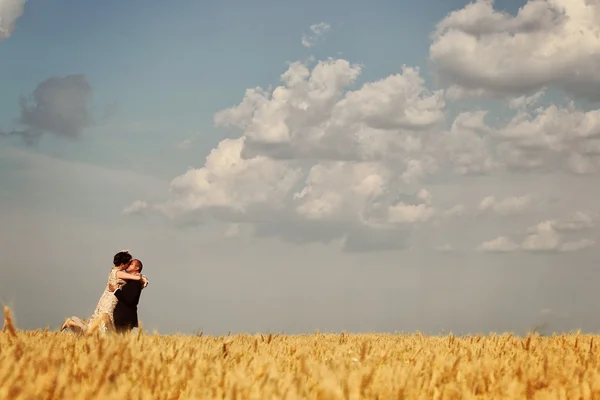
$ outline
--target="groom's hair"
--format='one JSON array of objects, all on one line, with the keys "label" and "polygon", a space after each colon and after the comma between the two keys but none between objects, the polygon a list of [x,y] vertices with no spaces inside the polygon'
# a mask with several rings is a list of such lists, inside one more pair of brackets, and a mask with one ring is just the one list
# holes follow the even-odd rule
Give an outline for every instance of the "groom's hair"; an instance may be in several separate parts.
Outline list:
[{"label": "groom's hair", "polygon": [[118,266],[123,264],[127,264],[132,260],[132,256],[126,251],[121,251],[114,255],[113,262],[114,266]]}]

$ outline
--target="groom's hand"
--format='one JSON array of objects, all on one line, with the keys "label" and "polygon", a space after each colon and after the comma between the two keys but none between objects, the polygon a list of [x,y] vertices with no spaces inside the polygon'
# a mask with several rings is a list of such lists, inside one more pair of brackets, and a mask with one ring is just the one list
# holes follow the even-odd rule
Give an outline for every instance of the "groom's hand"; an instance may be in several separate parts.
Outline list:
[{"label": "groom's hand", "polygon": [[108,289],[109,287],[109,292],[114,292],[116,290],[117,286],[112,284],[109,284]]}]

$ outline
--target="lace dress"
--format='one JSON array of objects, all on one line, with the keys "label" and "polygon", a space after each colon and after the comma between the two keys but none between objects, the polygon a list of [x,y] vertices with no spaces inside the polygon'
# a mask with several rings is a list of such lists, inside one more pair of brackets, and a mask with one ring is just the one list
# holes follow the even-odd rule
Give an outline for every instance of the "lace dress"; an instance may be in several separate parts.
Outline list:
[{"label": "lace dress", "polygon": [[[117,278],[116,274],[120,270],[117,268],[111,268],[106,285],[94,312],[88,320],[83,320],[79,317],[73,316],[69,318],[77,327],[82,333],[86,333],[91,326],[97,323],[97,320],[101,320],[98,327],[98,331],[103,334],[114,328],[113,312],[118,300],[114,294],[109,291],[109,285],[113,285],[121,288],[126,282],[125,280]],[[142,274],[142,286],[145,288],[148,284],[148,279]]]},{"label": "lace dress", "polygon": [[[107,283],[98,303],[94,312],[88,322],[88,327],[95,323],[97,319],[103,318],[103,314],[107,314],[106,318],[110,321],[111,327],[113,324],[113,312],[118,300],[114,294],[109,291],[109,285],[113,285],[121,287],[127,282],[116,277],[116,273],[120,270],[116,268],[112,268],[108,278]],[[104,320],[100,324],[98,330],[99,332],[104,333],[109,329]]]}]

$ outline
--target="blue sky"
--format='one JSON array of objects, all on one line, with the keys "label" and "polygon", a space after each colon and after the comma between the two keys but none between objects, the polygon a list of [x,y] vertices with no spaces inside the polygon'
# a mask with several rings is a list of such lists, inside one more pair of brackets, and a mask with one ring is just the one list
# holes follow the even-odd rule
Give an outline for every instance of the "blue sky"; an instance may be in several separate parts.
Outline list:
[{"label": "blue sky", "polygon": [[[114,158],[129,153],[141,157],[162,158],[169,174],[188,165],[197,158],[180,159],[182,155],[167,149],[199,132],[202,138],[195,143],[200,154],[206,153],[224,134],[212,126],[213,113],[240,102],[246,88],[276,84],[287,63],[313,55],[318,59],[341,56],[351,61],[364,64],[364,71],[359,80],[375,80],[398,71],[401,65],[426,66],[430,34],[435,25],[449,10],[461,6],[463,1],[444,1],[426,2],[384,1],[373,3],[326,1],[309,1],[299,4],[271,1],[249,4],[242,2],[181,1],[177,2],[135,1],[125,3],[83,1],[75,3],[63,1],[44,2],[28,1],[13,37],[2,43],[3,96],[0,100],[0,122],[8,130],[19,111],[17,99],[33,90],[38,83],[50,76],[84,73],[94,88],[94,115],[100,115],[106,105],[115,103],[119,111],[109,122],[121,126],[102,133],[103,138],[87,137],[69,151],[64,149],[65,143],[41,143],[40,150],[61,152],[61,156],[110,165],[115,159],[107,154],[110,144],[119,143],[119,151],[111,147]],[[325,20],[335,28],[317,48],[306,49],[301,46],[299,38],[311,25]],[[123,126],[144,122],[141,132],[127,132]],[[498,7],[514,8],[518,2],[498,2]]]},{"label": "blue sky", "polygon": [[[89,316],[102,290],[112,254],[124,247],[143,260],[151,284],[142,296],[141,317],[148,327],[166,333],[204,328],[206,332],[285,330],[292,333],[320,330],[522,331],[542,322],[557,330],[579,329],[596,330],[594,288],[586,283],[598,278],[592,268],[598,236],[595,180],[600,170],[597,54],[600,49],[592,16],[600,6],[580,0],[514,1],[306,1],[302,3],[221,1],[28,1],[13,30],[0,41],[0,133],[29,129],[17,121],[22,112],[18,100],[37,91],[50,109],[65,113],[61,131],[42,130],[39,142],[28,146],[19,135],[0,137],[0,216],[5,222],[0,233],[0,254],[6,254],[0,273],[0,300],[12,305],[22,327],[57,326],[67,315]],[[91,87],[94,125],[76,128],[82,88],[62,77],[80,73]],[[29,122],[47,127],[58,122],[40,106],[30,108]],[[331,26],[311,47],[303,47],[301,38],[320,22]],[[82,135],[68,138],[69,126]],[[41,84],[54,76],[54,88]],[[580,274],[568,270],[579,264]]]}]

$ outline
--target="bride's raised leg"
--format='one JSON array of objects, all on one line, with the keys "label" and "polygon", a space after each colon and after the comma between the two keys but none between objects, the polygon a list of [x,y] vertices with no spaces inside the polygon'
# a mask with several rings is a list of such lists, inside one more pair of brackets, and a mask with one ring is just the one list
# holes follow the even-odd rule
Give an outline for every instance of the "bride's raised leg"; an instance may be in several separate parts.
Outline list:
[{"label": "bride's raised leg", "polygon": [[60,329],[61,332],[67,329],[71,326],[72,320],[71,318],[66,318],[66,319],[63,323]]},{"label": "bride's raised leg", "polygon": [[60,331],[62,332],[68,329],[76,333],[81,333],[79,334],[85,333],[87,327],[84,321],[77,317],[68,317],[62,325]]}]

